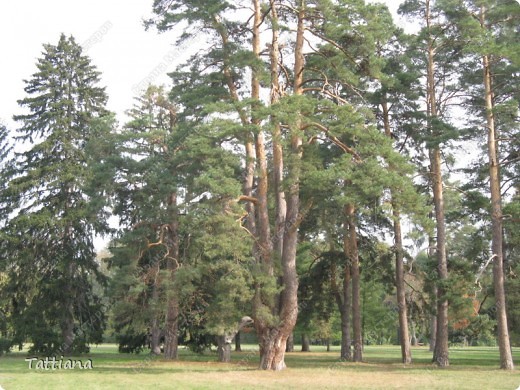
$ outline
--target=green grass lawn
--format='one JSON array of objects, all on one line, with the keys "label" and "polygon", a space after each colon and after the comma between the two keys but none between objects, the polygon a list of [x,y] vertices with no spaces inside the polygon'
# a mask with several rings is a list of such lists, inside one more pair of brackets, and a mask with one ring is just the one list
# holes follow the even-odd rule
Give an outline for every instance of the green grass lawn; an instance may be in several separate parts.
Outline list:
[{"label": "green grass lawn", "polygon": [[[0,357],[0,385],[4,390],[19,389],[236,389],[262,388],[267,389],[472,389],[504,389],[515,390],[520,387],[520,371],[506,372],[499,369],[498,349],[484,347],[450,348],[450,368],[440,370],[431,364],[431,354],[426,347],[412,348],[414,363],[406,367],[399,363],[400,349],[395,346],[367,346],[364,353],[365,363],[347,363],[338,361],[338,347],[327,353],[323,347],[312,347],[312,352],[307,353],[295,352],[286,355],[287,369],[281,372],[257,371],[258,353],[252,346],[245,346],[243,353],[232,353],[233,362],[229,364],[217,363],[215,352],[199,356],[181,348],[179,361],[173,362],[151,357],[147,354],[134,355],[118,354],[116,345],[102,345],[92,348],[92,353],[75,359],[92,359],[93,370],[38,370],[28,368],[27,353],[17,352]],[[514,348],[515,365],[520,365],[520,348]]]}]

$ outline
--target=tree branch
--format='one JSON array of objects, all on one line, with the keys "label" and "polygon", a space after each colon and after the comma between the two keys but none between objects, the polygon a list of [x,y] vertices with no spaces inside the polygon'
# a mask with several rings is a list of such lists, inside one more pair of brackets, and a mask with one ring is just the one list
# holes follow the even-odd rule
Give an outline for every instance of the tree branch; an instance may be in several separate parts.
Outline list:
[{"label": "tree branch", "polygon": [[329,129],[321,124],[316,122],[312,122],[302,127],[303,130],[310,127],[315,127],[323,131],[332,142],[339,147],[345,152],[352,155],[357,163],[361,163],[362,160],[358,153],[352,148],[345,144],[335,136],[330,134]]}]

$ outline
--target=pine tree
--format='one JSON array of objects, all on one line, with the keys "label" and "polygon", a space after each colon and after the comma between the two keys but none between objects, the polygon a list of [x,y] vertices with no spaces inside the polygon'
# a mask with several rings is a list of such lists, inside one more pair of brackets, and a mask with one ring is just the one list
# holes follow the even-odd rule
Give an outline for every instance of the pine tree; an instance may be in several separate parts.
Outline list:
[{"label": "pine tree", "polygon": [[[272,238],[268,197],[271,189],[268,174],[269,157],[266,138],[269,133],[264,127],[261,119],[265,116],[260,98],[260,85],[268,79],[260,55],[260,31],[263,20],[260,1],[253,1],[252,34],[248,49],[242,45],[246,25],[236,20],[230,15],[238,5],[233,2],[220,3],[213,1],[196,2],[186,1],[167,2],[155,1],[154,10],[159,17],[155,22],[159,29],[165,29],[182,20],[186,20],[213,34],[212,49],[203,56],[194,57],[190,71],[171,74],[175,81],[173,93],[185,106],[186,116],[191,115],[199,121],[211,121],[220,127],[226,126],[229,135],[233,134],[243,145],[246,153],[244,159],[245,172],[243,184],[244,194],[240,199],[247,204],[248,215],[244,225],[255,239],[253,251],[256,258],[257,288],[253,306],[255,325],[260,340],[261,368],[278,370],[285,368],[284,355],[286,342],[296,322],[297,308],[296,242],[300,208],[298,187],[301,138],[298,134],[298,115],[291,117],[289,141],[284,144],[284,153],[290,156],[286,172],[287,186],[282,188],[280,176],[273,187],[285,192],[287,210],[279,203],[275,226],[276,236]],[[295,61],[292,74],[296,76],[288,84],[295,96],[300,95],[303,60],[303,26],[304,4],[299,4],[299,11],[287,16],[294,20],[300,19],[295,46],[291,54]],[[273,20],[273,31],[277,31],[277,15],[281,6],[275,5],[267,15]],[[277,153],[276,171],[283,172],[281,166],[283,159]],[[279,63],[273,62],[271,77],[279,72]],[[229,120],[222,120],[211,114],[225,115]],[[256,178],[257,188],[253,197],[252,186]],[[275,130],[281,121],[277,118],[273,120]],[[280,53],[270,52],[272,61]],[[273,251],[273,242],[277,243],[277,251]],[[298,111],[294,98],[291,105]],[[246,75],[250,75],[249,82],[245,81]],[[250,85],[250,90],[245,89],[245,85]],[[289,228],[285,221],[291,221]]]},{"label": "pine tree", "polygon": [[[113,140],[116,152],[113,159],[105,164],[113,175],[104,184],[114,195],[114,212],[121,220],[121,233],[119,238],[113,242],[111,265],[117,267],[117,274],[122,277],[114,279],[115,310],[122,321],[115,320],[122,339],[132,333],[139,339],[149,328],[152,353],[160,354],[159,338],[162,332],[165,336],[165,358],[177,359],[179,305],[178,296],[172,288],[180,262],[179,253],[179,228],[177,196],[180,176],[176,166],[175,146],[171,143],[175,140],[176,106],[166,98],[163,87],[149,86],[137,100],[136,106],[127,112],[132,119]],[[134,297],[131,305],[119,305],[118,297],[127,294]],[[142,306],[141,315],[133,317],[129,314],[135,310],[136,306]]]},{"label": "pine tree", "polygon": [[[382,176],[400,174],[405,177],[409,169],[399,156],[388,148],[390,141],[381,139],[375,133],[373,112],[368,108],[368,99],[373,99],[373,94],[365,93],[375,85],[390,84],[390,76],[384,75],[387,59],[382,53],[387,45],[392,45],[395,29],[386,7],[358,2],[343,1],[334,6],[324,1],[322,5],[323,20],[312,21],[311,33],[324,41],[318,52],[307,56],[308,75],[305,90],[320,96],[323,114],[317,109],[316,120],[335,137],[335,147],[339,147],[346,153],[351,155],[353,164],[345,164],[342,168],[344,188],[341,195],[346,203],[339,207],[343,210],[343,248],[347,262],[344,268],[343,294],[336,294],[342,316],[343,329],[342,358],[348,358],[349,342],[347,344],[350,304],[352,308],[354,347],[353,361],[362,361],[362,349],[361,280],[359,256],[359,232],[364,225],[364,215],[374,202],[386,202],[383,188],[408,194],[400,200],[395,195],[395,204],[406,203],[410,206],[419,200],[409,196],[413,189],[407,179],[394,181],[395,187],[382,180]],[[339,120],[339,124],[349,124],[342,128],[330,120],[335,114]],[[385,160],[388,165],[386,169],[376,163],[377,158]],[[328,105],[332,102],[338,107],[333,109]],[[367,148],[369,144],[378,146],[374,149]]]},{"label": "pine tree", "polygon": [[499,347],[500,351],[501,368],[510,370],[514,368],[510,347],[505,290],[504,261],[504,249],[502,198],[511,186],[503,187],[504,182],[515,181],[514,164],[517,160],[516,150],[518,134],[518,84],[517,77],[520,61],[518,53],[518,20],[520,13],[520,7],[513,0],[495,1],[442,1],[443,8],[450,19],[458,28],[458,39],[465,42],[466,65],[461,80],[468,90],[467,106],[471,112],[477,114],[478,122],[474,129],[480,135],[483,127],[486,136],[487,174],[489,180],[491,235],[491,251],[494,258],[493,269]]},{"label": "pine tree", "polygon": [[444,204],[444,188],[445,172],[443,172],[443,157],[447,153],[449,141],[457,137],[454,126],[449,123],[450,115],[450,104],[459,94],[455,80],[449,76],[455,73],[460,59],[461,45],[460,41],[453,39],[453,26],[447,22],[446,18],[436,1],[407,0],[400,6],[400,12],[410,17],[414,16],[420,18],[422,27],[416,37],[416,43],[409,48],[415,49],[418,56],[416,61],[424,80],[425,108],[422,113],[423,123],[423,131],[416,135],[418,139],[425,147],[429,162],[427,178],[431,191],[433,202],[433,213],[435,221],[435,239],[430,239],[435,245],[435,251],[431,250],[437,259],[438,282],[436,289],[437,301],[435,343],[433,361],[440,367],[449,366],[448,337],[449,339],[448,318],[449,303],[447,297],[447,291],[449,282],[445,215]]},{"label": "pine tree", "polygon": [[[385,64],[382,70],[382,75],[379,79],[381,86],[371,97],[377,117],[379,125],[387,136],[394,141],[396,150],[405,155],[412,160],[415,137],[412,136],[413,130],[419,124],[416,118],[416,114],[419,110],[417,87],[420,77],[420,73],[406,54],[406,49],[411,38],[396,28],[393,37],[387,42],[380,42],[377,51],[378,55]],[[402,208],[413,204],[410,200],[400,199],[399,191],[392,191],[391,195],[393,233],[394,237],[397,306],[399,313],[399,328],[402,359],[403,363],[408,364],[412,361],[409,332],[404,265],[406,253],[403,244],[403,234],[401,224],[401,216]]]},{"label": "pine tree", "polygon": [[89,142],[94,138],[101,137],[110,130],[112,117],[105,107],[107,97],[103,88],[97,86],[100,74],[73,38],[62,35],[57,45],[45,44],[42,57],[37,62],[38,71],[26,83],[25,92],[29,95],[18,103],[29,112],[14,117],[21,125],[16,138],[17,142],[26,142],[28,149],[17,154],[7,188],[4,192],[4,201],[12,213],[2,230],[7,239],[6,254],[9,259],[7,292],[12,298],[12,319],[15,332],[15,342],[20,344],[30,339],[33,343],[32,352],[68,354],[88,350],[87,343],[100,342],[104,320],[104,311],[99,297],[93,291],[93,280],[104,281],[96,262],[93,242],[94,234],[107,233],[103,205],[91,190],[92,170],[92,157],[87,151]]},{"label": "pine tree", "polygon": [[235,327],[247,313],[251,287],[246,274],[250,271],[246,247],[252,244],[240,223],[243,217],[237,199],[240,194],[240,171],[238,157],[219,145],[225,137],[216,123],[209,124],[195,120],[181,107],[177,108],[166,96],[162,87],[149,86],[129,113],[132,119],[115,138],[116,152],[115,160],[108,163],[114,168],[112,183],[105,184],[114,192],[114,210],[122,222],[121,234],[113,243],[110,264],[118,269],[113,281],[114,319],[123,349],[135,340],[135,351],[139,350],[144,336],[149,332],[152,352],[159,354],[159,335],[164,333],[164,351],[166,359],[176,359],[179,333],[189,336],[188,344],[198,350],[203,350],[214,335],[219,341],[219,359],[230,359],[230,345],[226,336],[236,331]]},{"label": "pine tree", "polygon": [[[181,117],[189,120],[193,129],[221,129],[221,140],[235,146],[243,167],[243,193],[238,200],[244,202],[247,213],[242,226],[255,238],[252,253],[255,260],[253,271],[255,290],[253,301],[253,317],[260,345],[260,368],[278,370],[285,368],[284,356],[286,343],[296,323],[298,311],[297,247],[299,227],[322,192],[318,185],[327,182],[338,202],[342,202],[336,213],[348,204],[353,204],[348,220],[349,256],[353,264],[357,349],[356,359],[361,360],[361,320],[359,300],[359,263],[356,249],[358,218],[366,203],[361,194],[380,194],[388,183],[384,163],[379,163],[377,158],[394,160],[397,166],[407,165],[392,152],[390,141],[373,126],[373,117],[365,105],[359,86],[368,85],[365,67],[372,58],[373,36],[378,33],[377,15],[368,28],[359,27],[359,31],[342,31],[352,27],[335,15],[347,16],[351,7],[355,21],[371,16],[373,10],[357,2],[344,1],[340,3],[299,1],[295,4],[271,1],[268,8],[256,0],[251,1],[252,14],[248,15],[234,11],[242,6],[242,2],[188,1],[157,1],[153,7],[158,19],[152,21],[160,30],[166,30],[182,21],[191,22],[183,37],[189,36],[195,26],[208,34],[210,50],[194,56],[188,64],[171,74],[174,81],[171,95],[182,104]],[[318,39],[320,48],[313,56],[305,51],[305,42],[312,35]],[[328,166],[314,160],[319,149],[327,150],[334,161]],[[261,49],[262,38],[270,42],[264,58]],[[362,181],[369,177],[375,182],[364,191]],[[332,19],[324,32],[320,26],[321,20]],[[327,80],[338,80],[339,94]],[[343,45],[353,52],[353,60]],[[282,40],[291,43],[283,46],[278,43]],[[367,39],[356,40],[358,33]],[[353,65],[359,74],[350,71]],[[331,70],[326,75],[321,70]],[[404,167],[401,175],[409,169]]]}]

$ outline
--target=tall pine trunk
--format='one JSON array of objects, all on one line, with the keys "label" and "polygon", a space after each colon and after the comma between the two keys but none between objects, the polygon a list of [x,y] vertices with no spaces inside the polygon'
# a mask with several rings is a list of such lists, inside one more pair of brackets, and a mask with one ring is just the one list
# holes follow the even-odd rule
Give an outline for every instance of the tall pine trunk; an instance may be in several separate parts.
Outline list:
[{"label": "tall pine trunk", "polygon": [[[392,194],[393,223],[394,237],[394,241],[396,276],[396,292],[398,309],[400,340],[402,360],[403,364],[410,364],[412,361],[410,343],[407,312],[406,295],[404,275],[404,254],[402,238],[400,210],[394,198],[394,194]],[[388,104],[385,99],[382,103],[383,116],[385,135],[391,138],[391,131]]]},{"label": "tall pine trunk", "polygon": [[398,311],[401,345],[401,350],[402,362],[405,364],[409,364],[412,362],[408,324],[406,296],[404,276],[404,255],[402,239],[400,215],[398,209],[394,206],[393,212],[394,220],[394,237],[396,256],[395,260],[396,268],[396,281],[397,297]]},{"label": "tall pine trunk", "polygon": [[[258,216],[257,239],[262,255],[260,259],[268,276],[274,276],[274,260],[278,257],[281,261],[281,275],[277,280],[281,282],[282,290],[275,305],[270,304],[270,310],[277,319],[277,323],[267,323],[262,314],[264,303],[262,299],[262,292],[257,290],[254,301],[255,311],[255,324],[260,344],[260,369],[280,370],[285,368],[285,352],[287,340],[291,334],[296,323],[298,311],[297,297],[298,283],[298,277],[296,269],[296,253],[297,245],[300,201],[299,196],[300,164],[302,140],[299,134],[301,123],[297,120],[295,124],[290,124],[290,157],[287,169],[288,188],[285,197],[287,207],[281,247],[281,259],[274,249],[269,234],[269,217],[267,199],[267,189],[268,183],[266,157],[263,141],[262,132],[257,137],[257,156],[259,176],[258,180],[257,211]],[[304,2],[300,1],[296,15],[298,19],[295,45],[294,80],[294,94],[300,96],[303,92],[303,80],[304,58],[303,54],[304,38],[304,21],[305,13]],[[254,0],[255,12],[253,32],[253,41],[259,36],[258,29],[262,18],[259,1]],[[260,46],[254,42],[253,49]],[[280,167],[274,167],[275,171]]]},{"label": "tall pine trunk", "polygon": [[168,202],[170,208],[172,208],[172,220],[168,227],[168,242],[167,269],[169,272],[171,286],[174,287],[167,297],[167,308],[165,332],[164,358],[173,360],[178,358],[178,330],[179,308],[179,301],[174,286],[176,277],[176,273],[179,266],[179,224],[176,206],[177,206],[177,193],[172,193]]},{"label": "tall pine trunk", "polygon": [[347,234],[348,239],[346,256],[350,264],[351,270],[352,296],[352,306],[353,340],[354,348],[352,360],[355,362],[361,362],[363,349],[361,312],[360,299],[360,280],[359,257],[357,242],[356,219],[354,204],[347,204],[345,207],[345,221],[346,227],[345,234]]},{"label": "tall pine trunk", "polygon": [[446,297],[446,290],[442,284],[448,279],[447,259],[446,254],[446,234],[444,213],[443,190],[441,168],[441,159],[440,150],[437,148],[431,152],[433,194],[435,211],[436,227],[437,236],[436,241],[436,251],[438,278],[439,284],[437,287],[437,323],[436,342],[433,360],[439,367],[445,367],[449,366],[449,356],[448,347],[449,343],[448,322],[448,301]]},{"label": "tall pine trunk", "polygon": [[[493,279],[494,283],[496,312],[498,333],[498,340],[500,355],[500,365],[502,369],[513,370],[514,366],[511,350],[508,330],[503,267],[504,258],[503,253],[503,242],[502,211],[498,149],[496,129],[495,127],[492,76],[490,61],[488,55],[482,56],[483,70],[483,78],[485,90],[486,119],[488,134],[488,150],[491,200],[492,244],[492,251],[494,256],[493,271]],[[481,25],[485,27],[485,7],[481,7]]]},{"label": "tall pine trunk", "polygon": [[[431,181],[434,205],[436,226],[436,250],[438,279],[439,285],[437,289],[437,321],[436,344],[434,352],[433,361],[440,367],[445,367],[449,366],[448,338],[448,302],[445,289],[443,285],[448,278],[448,273],[446,251],[446,232],[444,210],[441,151],[439,145],[430,149],[429,153],[431,169]],[[431,135],[435,137],[437,131],[433,127],[438,114],[437,107],[435,80],[435,52],[434,41],[431,35],[432,30],[431,21],[432,21],[430,0],[426,0],[426,5],[425,16],[428,34],[428,43],[427,84],[427,103],[428,125]]]},{"label": "tall pine trunk", "polygon": [[[151,325],[150,338],[150,345],[151,353],[155,355],[161,355],[160,340],[160,336],[161,332],[159,322],[159,317],[157,312],[154,311]],[[157,261],[154,282],[152,288],[152,299],[155,305],[159,305],[159,279],[160,265],[160,261]]]},{"label": "tall pine trunk", "polygon": [[[339,287],[336,282],[337,276],[336,266],[333,263],[331,270],[331,285],[335,300],[340,314],[341,324],[341,342],[340,359],[343,361],[350,361],[352,357],[351,350],[351,327],[350,323],[351,303],[351,277],[350,266],[348,258],[345,256],[343,281],[341,289]],[[348,249],[348,230],[346,224],[344,227],[344,235],[343,239],[344,253],[347,253]]]},{"label": "tall pine trunk", "polygon": [[[271,121],[273,128],[272,142],[273,154],[273,168],[274,186],[276,205],[275,233],[274,244],[275,253],[281,257],[283,253],[283,238],[285,227],[285,220],[287,211],[287,207],[283,187],[283,175],[284,167],[281,128],[275,115],[271,115]],[[279,38],[278,15],[275,2],[274,0],[270,0],[271,12],[272,36],[270,52],[271,91],[270,101],[272,105],[279,102],[281,92],[278,73],[279,71]]]},{"label": "tall pine trunk", "polygon": [[351,286],[351,272],[349,263],[345,265],[343,284],[343,304],[340,311],[341,319],[341,347],[340,356],[341,360],[350,361],[352,357],[351,343],[352,345],[350,316],[352,307]]}]

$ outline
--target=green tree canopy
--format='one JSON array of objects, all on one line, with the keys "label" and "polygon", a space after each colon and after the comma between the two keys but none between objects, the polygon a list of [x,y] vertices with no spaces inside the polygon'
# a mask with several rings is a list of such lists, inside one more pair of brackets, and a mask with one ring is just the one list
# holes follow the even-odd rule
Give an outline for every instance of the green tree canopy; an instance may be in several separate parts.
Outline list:
[{"label": "green tree canopy", "polygon": [[98,202],[89,190],[93,174],[91,168],[91,156],[85,152],[92,138],[103,136],[110,128],[113,116],[105,109],[107,97],[103,88],[98,86],[100,74],[73,38],[62,35],[57,45],[45,44],[42,57],[37,61],[37,71],[26,83],[26,97],[18,102],[26,110],[25,114],[14,116],[15,120],[21,125],[15,137],[16,141],[23,144],[24,151],[17,151],[2,199],[10,215],[1,232],[7,241],[6,250],[2,255],[8,259],[6,269],[8,281],[1,293],[9,295],[15,342],[19,344],[29,340],[33,342],[32,352],[68,354],[85,351],[88,343],[101,341],[104,313],[99,297],[92,290],[93,280],[103,281],[95,260],[94,235],[108,232],[102,203]]}]

